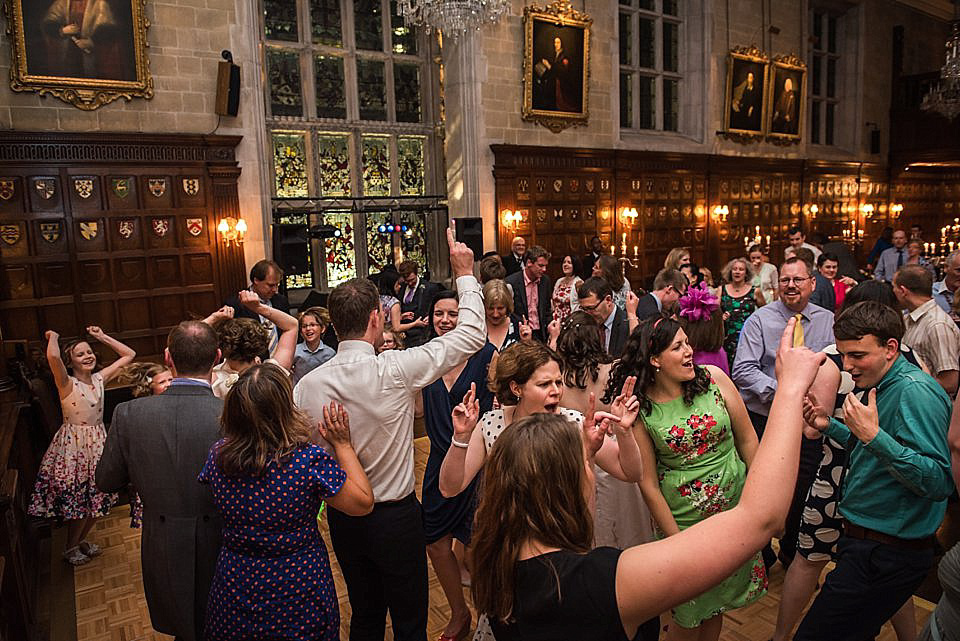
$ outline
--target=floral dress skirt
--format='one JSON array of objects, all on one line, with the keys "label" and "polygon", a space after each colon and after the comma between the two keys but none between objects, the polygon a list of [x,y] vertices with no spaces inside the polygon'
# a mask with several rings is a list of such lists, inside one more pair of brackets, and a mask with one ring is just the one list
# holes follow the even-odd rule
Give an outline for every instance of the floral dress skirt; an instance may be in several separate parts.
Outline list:
[{"label": "floral dress skirt", "polygon": [[[684,530],[710,516],[730,509],[738,503],[746,477],[746,467],[736,451],[730,419],[721,394],[715,382],[711,381],[710,390],[694,398],[692,405],[686,405],[681,397],[666,403],[653,403],[650,415],[644,417],[647,431],[653,441],[656,452],[660,489],[680,529]],[[674,622],[685,628],[694,628],[713,616],[747,605],[759,599],[766,593],[767,579],[761,555],[757,554],[718,585],[673,610]],[[701,554],[710,554],[710,550],[700,550]]]}]

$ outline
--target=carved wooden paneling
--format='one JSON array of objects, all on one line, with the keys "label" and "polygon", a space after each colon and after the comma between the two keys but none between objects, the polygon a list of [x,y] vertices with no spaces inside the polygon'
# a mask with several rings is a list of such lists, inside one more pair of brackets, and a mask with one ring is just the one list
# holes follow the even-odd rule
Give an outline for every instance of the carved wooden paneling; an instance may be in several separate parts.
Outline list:
[{"label": "carved wooden paneling", "polygon": [[119,333],[120,339],[136,343],[142,356],[158,356],[170,327],[191,316],[205,316],[246,281],[242,249],[224,247],[216,232],[216,221],[225,216],[238,217],[237,181],[240,173],[233,151],[240,137],[171,135],[65,134],[0,132],[0,324],[5,338],[41,341],[43,329],[55,328],[65,337],[75,336],[85,325],[98,324]]}]

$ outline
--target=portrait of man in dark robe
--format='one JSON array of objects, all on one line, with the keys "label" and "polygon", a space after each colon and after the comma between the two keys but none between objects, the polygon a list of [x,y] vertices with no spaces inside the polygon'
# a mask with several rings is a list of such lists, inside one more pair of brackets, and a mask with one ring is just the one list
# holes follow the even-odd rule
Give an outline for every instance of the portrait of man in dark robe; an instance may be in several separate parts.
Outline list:
[{"label": "portrait of man in dark robe", "polygon": [[763,73],[763,65],[737,60],[734,69],[734,85],[732,91],[729,118],[729,129],[754,131],[758,132],[762,131]]},{"label": "portrait of man in dark robe", "polygon": [[533,68],[534,88],[532,104],[534,109],[541,110],[580,113],[583,109],[583,29],[565,26],[560,27],[537,21],[534,24],[534,43]]},{"label": "portrait of man in dark robe", "polygon": [[773,101],[773,110],[771,122],[771,132],[793,135],[799,135],[799,101],[800,77],[799,73],[779,71],[775,79]]}]

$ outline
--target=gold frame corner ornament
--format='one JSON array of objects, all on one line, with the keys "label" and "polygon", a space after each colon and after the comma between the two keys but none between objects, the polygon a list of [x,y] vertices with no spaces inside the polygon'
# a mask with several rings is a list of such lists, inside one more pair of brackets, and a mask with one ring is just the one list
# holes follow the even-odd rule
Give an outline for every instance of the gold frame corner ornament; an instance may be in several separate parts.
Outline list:
[{"label": "gold frame corner ornament", "polygon": [[[522,120],[541,124],[554,133],[559,133],[565,129],[574,126],[587,126],[589,117],[588,101],[590,72],[589,65],[590,41],[593,19],[586,13],[573,8],[569,0],[556,0],[543,8],[535,4],[524,6],[523,24],[524,34],[523,64],[522,75],[523,79]],[[562,27],[578,28],[583,30],[582,110],[578,112],[560,111],[533,108],[533,74],[534,70],[533,33],[534,21],[547,23]]]},{"label": "gold frame corner ornament", "polygon": [[150,24],[146,16],[146,0],[124,0],[130,2],[133,49],[132,55],[136,73],[136,80],[122,80],[34,74],[28,70],[23,4],[31,0],[0,0],[6,23],[6,33],[10,42],[11,55],[10,76],[10,88],[16,92],[35,92],[42,96],[49,94],[84,111],[92,111],[121,98],[130,101],[135,97],[150,99],[154,97],[154,83],[149,67],[147,32]]}]

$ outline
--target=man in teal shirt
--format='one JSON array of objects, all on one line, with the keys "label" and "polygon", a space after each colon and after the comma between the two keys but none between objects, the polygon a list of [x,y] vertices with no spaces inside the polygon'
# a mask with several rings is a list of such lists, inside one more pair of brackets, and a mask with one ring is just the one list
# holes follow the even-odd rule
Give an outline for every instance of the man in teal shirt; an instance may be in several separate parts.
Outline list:
[{"label": "man in teal shirt", "polygon": [[945,513],[947,498],[953,491],[947,435],[951,409],[950,399],[935,380],[900,356],[900,344],[904,331],[902,316],[881,303],[862,302],[839,314],[834,325],[837,348],[858,389],[867,390],[863,403],[850,393],[843,404],[844,424],[830,416],[809,396],[804,409],[806,421],[850,450],[849,467],[843,483],[839,511],[846,521],[844,536],[839,540],[837,568],[827,576],[821,591],[797,631],[794,641],[820,641],[826,639],[858,641],[875,637],[883,624],[902,606],[925,577],[934,560],[934,534]]}]

